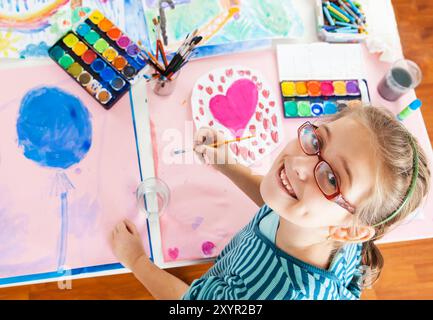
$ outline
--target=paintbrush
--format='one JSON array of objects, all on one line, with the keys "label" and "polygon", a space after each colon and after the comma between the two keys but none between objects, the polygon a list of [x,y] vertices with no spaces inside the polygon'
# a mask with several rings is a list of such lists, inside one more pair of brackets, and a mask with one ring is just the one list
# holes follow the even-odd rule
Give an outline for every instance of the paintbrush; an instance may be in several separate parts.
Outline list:
[{"label": "paintbrush", "polygon": [[[233,142],[237,142],[255,137],[255,135],[251,135],[249,136],[236,138],[236,139],[227,140],[217,143],[215,143],[207,145],[208,147],[212,147],[216,148],[220,146],[228,144]],[[185,149],[181,149],[177,150],[175,150],[172,152],[175,156],[176,155],[182,154],[193,151],[195,149],[183,150]]]}]

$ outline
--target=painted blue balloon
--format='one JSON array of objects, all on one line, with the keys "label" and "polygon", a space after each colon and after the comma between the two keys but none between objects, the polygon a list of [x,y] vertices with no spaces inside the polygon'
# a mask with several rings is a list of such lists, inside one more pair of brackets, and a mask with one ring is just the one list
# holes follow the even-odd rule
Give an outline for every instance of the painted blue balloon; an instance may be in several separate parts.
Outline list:
[{"label": "painted blue balloon", "polygon": [[92,142],[92,127],[89,113],[87,109],[78,98],[56,87],[45,87],[41,88],[36,88],[28,92],[23,98],[19,112],[17,123],[18,144],[23,148],[25,157],[45,167],[58,168],[66,169],[82,160],[90,149]]}]

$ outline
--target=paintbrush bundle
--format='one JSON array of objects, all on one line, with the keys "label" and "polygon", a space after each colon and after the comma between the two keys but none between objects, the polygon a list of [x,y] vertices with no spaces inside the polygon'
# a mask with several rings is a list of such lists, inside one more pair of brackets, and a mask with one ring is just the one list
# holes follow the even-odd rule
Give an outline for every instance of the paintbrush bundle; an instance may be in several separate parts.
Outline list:
[{"label": "paintbrush bundle", "polygon": [[[148,76],[148,79],[171,80],[176,73],[189,61],[192,56],[195,49],[202,39],[202,36],[197,35],[198,29],[194,30],[192,33],[188,34],[184,41],[175,54],[174,54],[169,63],[165,51],[161,34],[161,24],[160,17],[153,19],[157,39],[156,44],[156,56],[153,56],[150,52],[146,52],[149,64],[154,68],[155,72],[152,76]],[[162,61],[158,60],[160,56]]]}]

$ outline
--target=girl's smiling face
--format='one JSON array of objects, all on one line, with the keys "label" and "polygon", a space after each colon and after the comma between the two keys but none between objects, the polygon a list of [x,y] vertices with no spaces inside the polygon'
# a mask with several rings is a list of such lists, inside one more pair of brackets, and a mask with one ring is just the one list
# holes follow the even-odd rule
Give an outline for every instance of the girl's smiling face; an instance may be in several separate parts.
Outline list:
[{"label": "girl's smiling face", "polygon": [[[337,226],[350,226],[353,217],[351,213],[334,202],[326,198],[317,185],[314,173],[315,166],[319,162],[318,157],[305,154],[300,145],[299,140],[295,139],[284,148],[261,183],[260,190],[264,202],[283,218],[296,225],[306,228],[315,228]],[[335,174],[341,193],[347,201],[355,207],[372,192],[376,174],[379,164],[374,155],[374,149],[371,143],[371,134],[369,130],[357,121],[349,117],[344,117],[334,121],[320,126],[317,130],[322,157],[329,163]]]}]

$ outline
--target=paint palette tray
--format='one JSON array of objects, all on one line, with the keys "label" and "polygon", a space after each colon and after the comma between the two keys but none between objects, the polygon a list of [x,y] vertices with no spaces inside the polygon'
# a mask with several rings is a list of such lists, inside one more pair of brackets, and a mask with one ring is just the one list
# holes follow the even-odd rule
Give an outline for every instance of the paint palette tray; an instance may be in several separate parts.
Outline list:
[{"label": "paint palette tray", "polygon": [[74,30],[68,32],[49,49],[49,56],[106,109],[110,109],[130,88],[133,83],[140,77],[140,73],[147,64],[144,52],[119,29],[98,10],[94,10],[79,23]]},{"label": "paint palette tray", "polygon": [[96,51],[110,64],[120,72],[129,82],[133,83],[137,78],[137,74],[147,65],[145,52],[133,41],[98,10],[94,10],[77,25],[75,31],[81,38],[85,42],[91,46]]},{"label": "paint palette tray", "polygon": [[297,81],[285,80],[280,82],[280,87],[282,95],[284,116],[286,118],[304,118],[324,116],[335,114],[352,103],[350,101],[358,101],[363,104],[368,104],[370,100],[367,83],[363,78],[357,80],[309,80]]},{"label": "paint palette tray", "polygon": [[83,42],[79,38],[73,31],[68,33],[49,49],[49,56],[92,96],[106,109],[110,109],[130,88],[130,83],[113,67],[109,65],[103,60],[101,56],[90,48]]}]

